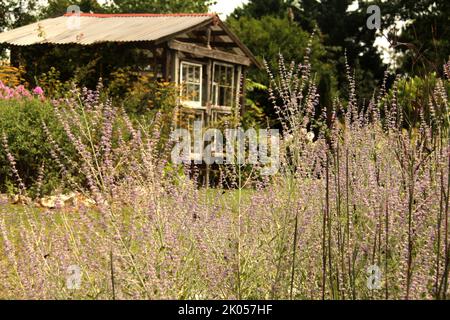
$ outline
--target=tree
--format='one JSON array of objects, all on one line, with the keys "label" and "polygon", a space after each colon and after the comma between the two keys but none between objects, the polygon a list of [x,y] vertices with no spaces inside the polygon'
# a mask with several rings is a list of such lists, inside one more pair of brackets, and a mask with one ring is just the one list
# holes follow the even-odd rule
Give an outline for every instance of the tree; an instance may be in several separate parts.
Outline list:
[{"label": "tree", "polygon": [[0,21],[0,31],[3,31],[8,28],[15,28],[36,21],[36,11],[38,8],[38,0],[0,0],[0,13],[2,17]]},{"label": "tree", "polygon": [[[313,64],[320,63],[316,68],[321,96],[327,98],[322,100],[324,104],[329,104],[333,95],[338,94],[345,98],[348,92],[348,85],[345,55],[349,63],[354,68],[361,100],[369,101],[374,89],[383,78],[386,69],[374,44],[377,37],[376,30],[369,30],[366,26],[366,21],[368,17],[363,1],[359,1],[360,5],[356,10],[350,11],[349,8],[354,0],[250,0],[247,4],[233,13],[229,22],[235,26],[235,30],[255,53],[264,52],[266,59],[276,59],[279,50],[290,59],[298,60],[302,57],[301,53],[306,47],[307,41],[301,36],[315,31],[322,43],[319,54],[320,59],[313,60]],[[254,22],[249,24],[248,19],[255,19],[261,21],[262,26],[254,31]],[[264,36],[268,32],[272,33],[263,41],[256,42],[259,38]],[[276,23],[277,19],[284,20],[283,24]],[[319,49],[315,46],[312,51],[314,56],[314,51]],[[284,31],[292,34],[288,37]],[[238,30],[249,29],[246,32]],[[237,24],[234,20],[242,22]]]},{"label": "tree", "polygon": [[[450,59],[450,2],[447,0],[396,0],[386,1],[375,0],[374,3],[380,6],[382,13],[383,20],[382,27],[384,34],[388,37],[392,47],[400,54],[397,61],[399,71],[413,75],[427,76],[430,72],[435,72],[442,76],[442,65]],[[395,30],[396,26],[399,21],[407,24],[401,31]]]},{"label": "tree", "polygon": [[290,1],[282,0],[253,0],[243,5],[241,8],[237,8],[232,14],[231,17],[235,19],[239,19],[243,17],[251,18],[260,19],[265,16],[272,16],[280,18],[286,17],[287,10],[293,6],[295,1],[289,0]]},{"label": "tree", "polygon": [[199,13],[208,12],[209,6],[216,1],[208,0],[136,0],[113,0],[104,7],[109,11],[115,13]]},{"label": "tree", "polygon": [[358,1],[357,9],[349,10],[350,5],[356,2],[352,0],[300,0],[298,5],[294,10],[297,21],[306,29],[317,26],[324,35],[324,44],[327,49],[329,59],[335,63],[337,71],[337,76],[339,84],[339,89],[344,97],[347,92],[347,85],[345,55],[346,55],[349,63],[355,70],[359,94],[361,99],[368,101],[372,95],[375,87],[380,83],[383,78],[386,67],[383,63],[377,48],[374,45],[377,37],[376,30],[371,30],[367,28],[366,23],[368,16],[366,11],[369,4],[364,1]]},{"label": "tree", "polygon": [[[0,17],[3,17],[0,21],[0,33],[8,29],[15,28],[34,22],[36,18],[38,6],[38,0],[0,0]],[[6,48],[0,45],[0,57],[4,56]]]},{"label": "tree", "polygon": [[49,0],[48,5],[44,8],[42,10],[41,14],[41,18],[51,18],[58,17],[66,13],[68,8],[73,5],[79,6],[81,12],[90,13],[88,12],[103,13],[107,11],[95,0]]},{"label": "tree", "polygon": [[[277,71],[280,53],[288,65],[292,61],[299,63],[302,58],[306,55],[308,44],[311,38],[311,34],[303,30],[295,21],[291,21],[286,15],[282,18],[268,15],[257,18],[249,17],[245,15],[238,15],[239,19],[234,15],[226,21],[230,27],[251,50],[262,63],[265,59],[271,70]],[[318,32],[312,39],[311,62],[318,81],[326,77],[329,85],[326,89],[331,90],[335,89],[334,73],[333,66],[327,61],[325,48],[321,42],[321,36]],[[248,94],[253,102],[264,110],[265,114],[273,120],[272,125],[276,125],[276,121],[277,117],[268,99],[268,95],[267,91],[259,90],[254,90]],[[266,71],[254,68],[249,71],[248,77],[253,81],[264,84],[268,84],[269,79]]]},{"label": "tree", "polygon": [[50,0],[47,7],[43,11],[43,17],[56,17],[66,13],[67,8],[72,5],[78,5],[82,12],[109,13],[202,13],[207,12],[210,5],[215,2],[212,0],[186,0],[182,1],[178,0],[112,0],[102,5],[96,0]]}]

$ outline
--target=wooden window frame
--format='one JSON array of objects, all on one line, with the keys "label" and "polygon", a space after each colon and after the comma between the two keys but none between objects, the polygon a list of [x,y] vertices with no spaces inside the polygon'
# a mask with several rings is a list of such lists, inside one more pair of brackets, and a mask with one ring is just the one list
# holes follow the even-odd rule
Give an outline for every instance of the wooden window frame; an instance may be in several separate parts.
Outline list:
[{"label": "wooden window frame", "polygon": [[[227,109],[230,110],[232,109],[234,105],[235,92],[235,74],[236,70],[235,65],[230,64],[221,62],[218,62],[214,61],[213,64],[212,71],[211,92],[211,98],[212,102],[215,107],[222,107]],[[219,98],[219,91],[220,86],[229,88],[231,87],[227,86],[220,85],[213,80],[215,80],[216,66],[222,66],[233,69],[232,70],[231,93],[232,94],[231,101],[231,105],[229,106],[223,106],[218,104]],[[217,90],[215,92],[214,89],[215,86],[217,86]]]},{"label": "wooden window frame", "polygon": [[[196,101],[184,100],[183,93],[183,88],[181,88],[180,95],[182,104],[189,107],[199,109],[203,109],[202,105],[203,89],[203,64],[190,62],[186,61],[181,61],[180,64],[180,83],[183,87],[186,83],[187,84],[199,85],[199,101]],[[185,76],[183,70],[185,65],[193,67],[197,67],[200,68],[200,82],[198,83],[189,83],[185,82],[184,77]]]}]

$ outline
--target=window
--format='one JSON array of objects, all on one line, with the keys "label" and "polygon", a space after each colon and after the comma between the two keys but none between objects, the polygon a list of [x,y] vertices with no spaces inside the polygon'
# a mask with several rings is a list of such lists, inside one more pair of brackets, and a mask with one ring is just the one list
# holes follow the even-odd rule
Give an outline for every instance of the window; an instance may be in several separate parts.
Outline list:
[{"label": "window", "polygon": [[201,107],[202,91],[202,65],[185,62],[181,62],[181,76],[180,78],[182,86],[182,90],[181,94],[183,103],[189,106],[196,107]]},{"label": "window", "polygon": [[217,106],[233,107],[234,89],[234,66],[218,63],[214,63],[214,71],[212,92],[213,104]]},{"label": "window", "polygon": [[196,148],[196,143],[195,138],[196,134],[200,134],[203,138],[204,118],[205,112],[202,110],[185,108],[185,112],[184,117],[186,121],[187,127],[191,136],[191,160],[198,161],[202,161],[203,157],[202,152]]}]

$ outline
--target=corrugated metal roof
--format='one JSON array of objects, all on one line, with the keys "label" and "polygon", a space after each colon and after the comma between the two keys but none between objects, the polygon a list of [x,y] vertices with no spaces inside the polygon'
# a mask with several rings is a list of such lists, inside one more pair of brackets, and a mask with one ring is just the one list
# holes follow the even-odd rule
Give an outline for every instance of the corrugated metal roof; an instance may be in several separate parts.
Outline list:
[{"label": "corrugated metal roof", "polygon": [[75,44],[87,45],[106,42],[156,41],[164,38],[204,24],[218,18],[215,14],[115,14],[111,15],[99,14],[81,14],[79,17],[79,28],[74,29],[70,22],[75,16],[66,15],[58,18],[48,19],[12,30],[0,34],[0,43],[6,43],[12,45],[23,46],[48,43],[55,44]]}]

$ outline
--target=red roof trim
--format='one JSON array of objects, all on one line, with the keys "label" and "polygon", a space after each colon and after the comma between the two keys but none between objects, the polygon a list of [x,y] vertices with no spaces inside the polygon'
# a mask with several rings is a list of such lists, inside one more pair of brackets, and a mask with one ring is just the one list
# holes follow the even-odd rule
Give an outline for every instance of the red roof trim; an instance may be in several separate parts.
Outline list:
[{"label": "red roof trim", "polygon": [[[122,14],[105,14],[85,13],[80,13],[79,15],[82,17],[106,18],[125,17],[213,17],[218,16],[214,13],[185,13],[165,14],[150,14],[146,13],[138,14],[140,13],[134,14],[130,13]],[[63,16],[67,16],[78,15],[74,13],[68,13]]]}]

